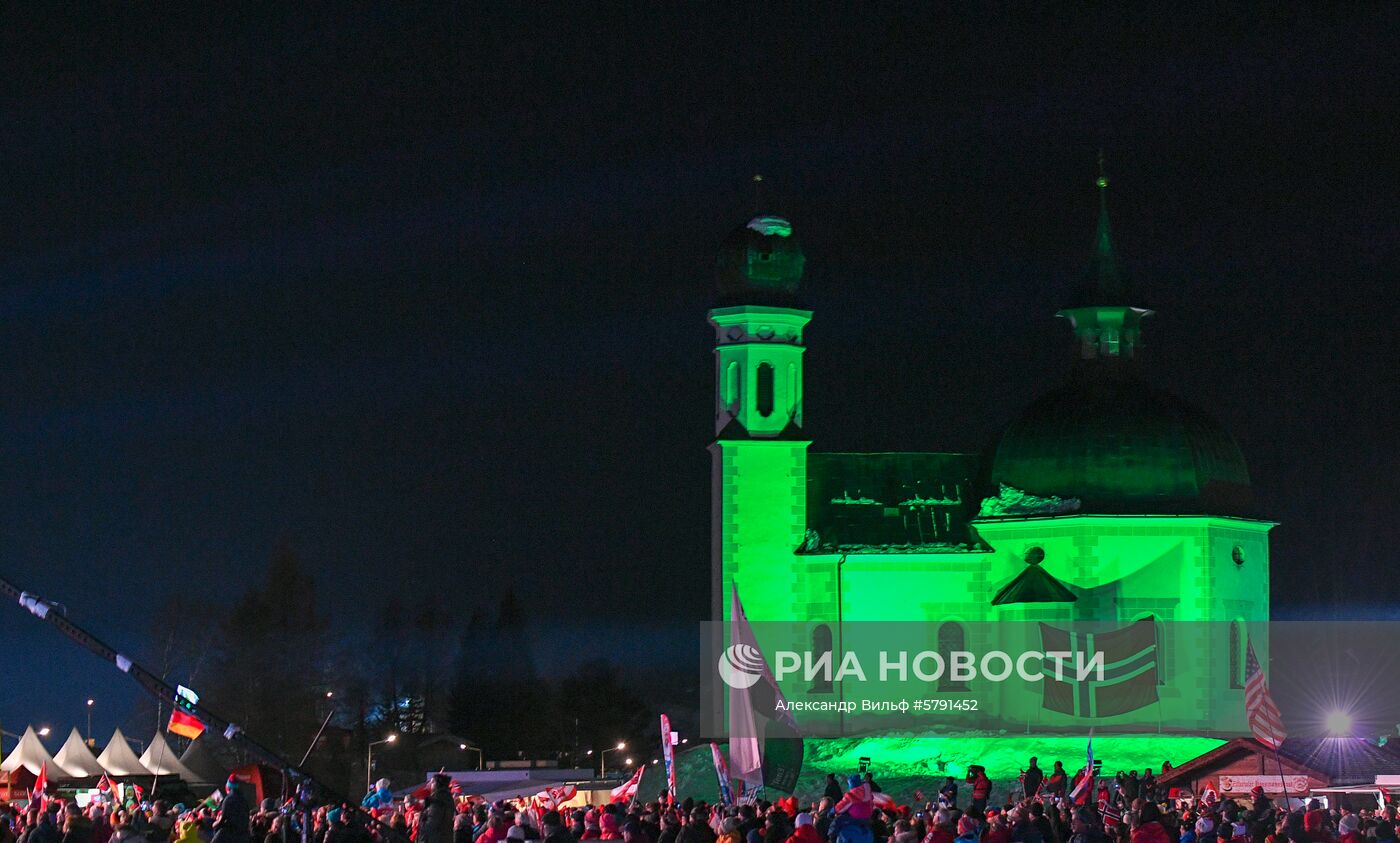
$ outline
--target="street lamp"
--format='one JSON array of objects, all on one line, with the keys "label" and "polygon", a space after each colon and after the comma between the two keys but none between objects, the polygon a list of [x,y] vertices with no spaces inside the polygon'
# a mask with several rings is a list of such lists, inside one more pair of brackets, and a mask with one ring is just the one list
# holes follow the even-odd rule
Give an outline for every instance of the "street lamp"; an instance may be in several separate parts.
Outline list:
[{"label": "street lamp", "polygon": [[367,792],[372,789],[373,755],[373,748],[378,745],[385,744],[393,744],[397,739],[396,733],[390,733],[385,739],[378,741],[372,741],[367,746],[366,788]]},{"label": "street lamp", "polygon": [[459,749],[463,751],[473,751],[477,753],[478,757],[478,770],[484,770],[484,751],[479,747],[464,743],[459,744]]},{"label": "street lamp", "polygon": [[38,731],[38,736],[45,737],[49,735],[51,731],[50,727],[46,726],[42,726]]},{"label": "street lamp", "polygon": [[[599,753],[600,763],[600,778],[606,778],[606,772],[605,768],[606,760],[606,753],[611,752],[624,750],[626,747],[626,742],[619,741],[616,746],[604,749]],[[586,754],[593,755],[593,750],[590,749]]]},{"label": "street lamp", "polygon": [[87,730],[86,735],[87,741],[90,746],[92,745],[92,714],[94,702],[94,699],[90,698],[86,699],[87,719]]}]

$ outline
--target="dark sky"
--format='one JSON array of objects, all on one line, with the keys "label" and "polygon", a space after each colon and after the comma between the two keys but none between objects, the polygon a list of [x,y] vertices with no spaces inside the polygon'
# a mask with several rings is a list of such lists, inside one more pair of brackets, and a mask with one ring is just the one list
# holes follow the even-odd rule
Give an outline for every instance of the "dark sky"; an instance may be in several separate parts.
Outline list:
[{"label": "dark sky", "polygon": [[[1263,511],[1283,523],[1273,534],[1276,614],[1355,608],[1375,614],[1400,596],[1395,578],[1400,242],[1400,95],[1396,5],[1304,8],[1278,15],[1146,11],[1031,13],[1009,6],[980,18],[937,18],[920,4],[851,18],[764,4],[724,11],[530,4],[518,15],[476,7],[349,6],[332,13],[295,4],[236,10],[127,10],[39,18],[11,7],[0,22],[0,534],[3,575],[58,601],[117,645],[137,649],[164,596],[182,590],[227,600],[260,576],[276,547],[290,542],[318,575],[325,609],[356,619],[387,595],[450,589],[464,607],[491,603],[512,584],[549,618],[691,623],[707,612],[712,265],[718,240],[752,213],[751,174],[765,174],[770,207],[791,217],[808,255],[807,425],[819,449],[982,449],[1021,406],[1062,378],[1071,354],[1067,328],[1052,316],[1087,260],[1093,231],[1095,151],[1108,151],[1119,246],[1148,305],[1149,374],[1213,412],[1243,443]],[[0,612],[0,724],[76,722],[88,694],[100,696],[99,732],[118,723],[137,694],[124,679],[16,610]]]}]

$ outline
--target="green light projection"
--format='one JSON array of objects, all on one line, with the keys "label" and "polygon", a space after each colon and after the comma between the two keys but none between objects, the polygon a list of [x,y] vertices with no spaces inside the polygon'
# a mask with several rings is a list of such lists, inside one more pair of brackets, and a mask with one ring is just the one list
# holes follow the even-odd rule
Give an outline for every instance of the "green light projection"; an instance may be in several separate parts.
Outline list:
[{"label": "green light projection", "polygon": [[[859,769],[860,758],[870,758],[872,771],[882,788],[902,804],[908,804],[916,788],[931,796],[947,774],[955,777],[961,785],[970,764],[983,764],[994,782],[993,799],[998,802],[1011,791],[1029,756],[1036,755],[1043,769],[1052,769],[1054,760],[1061,760],[1068,771],[1084,764],[1086,736],[1033,736],[989,732],[956,734],[902,733],[838,739],[806,739],[804,768],[795,794],[803,800],[821,797],[826,773],[836,773],[840,780]],[[1151,770],[1160,772],[1164,759],[1177,766],[1225,743],[1221,740],[1205,737],[1146,734],[1094,735],[1095,757],[1102,759],[1109,774],[1121,769]],[[709,747],[700,747],[677,755],[678,792],[684,796],[712,800],[718,796]],[[655,793],[664,787],[664,767],[658,764],[646,770],[639,789],[644,793]],[[965,785],[960,791],[962,805],[968,804]]]},{"label": "green light projection", "polygon": [[[716,434],[712,452],[712,602],[715,620],[727,620],[730,584],[736,584],[751,621],[791,621],[782,641],[760,640],[766,650],[805,647],[823,626],[840,650],[848,624],[859,621],[913,621],[928,624],[930,645],[948,628],[1007,621],[1072,625],[1079,621],[1125,624],[1149,615],[1184,630],[1193,621],[1213,622],[1161,642],[1164,682],[1157,711],[1161,728],[1199,733],[1236,730],[1243,721],[1242,691],[1231,686],[1223,629],[1234,622],[1251,627],[1268,621],[1268,522],[1235,516],[1236,507],[1219,507],[1198,486],[1200,476],[1248,489],[1244,470],[1188,473],[1129,438],[1105,438],[1125,455],[1122,461],[1057,473],[1031,465],[1026,481],[1014,485],[1037,495],[1083,500],[1083,509],[1052,514],[1028,512],[978,519],[975,499],[959,525],[973,532],[958,548],[865,546],[843,542],[834,547],[808,534],[808,446],[802,431],[803,334],[811,313],[788,306],[746,303],[710,311],[716,338]],[[991,734],[896,735],[809,742],[808,778],[860,755],[884,756],[892,777],[927,775],[938,757],[946,770],[974,761],[1013,776],[1029,753],[1070,762],[1084,754],[1081,738],[1086,720],[1043,710],[1038,695],[983,691],[1009,724],[1061,733],[1016,737]],[[1083,358],[1132,358],[1148,309],[1129,305],[1131,295],[1113,247],[1107,211],[1107,177],[1099,172],[1100,211],[1088,297],[1059,312],[1071,321]],[[730,238],[721,254],[721,291],[726,301],[768,301],[769,274],[792,294],[800,277],[800,253],[782,243],[792,229],[780,218],[759,217]],[[1164,758],[1178,764],[1220,743],[1202,737],[1103,736],[1109,766],[1158,767]],[[1072,602],[993,601],[994,596],[1025,571],[1028,558],[1077,598]],[[820,692],[804,682],[783,682],[789,700],[878,689],[839,688]],[[872,501],[870,519],[902,518],[901,500]],[[1192,503],[1184,508],[1162,495],[1168,471]],[[1092,493],[1106,490],[1129,509],[1096,509]],[[1190,462],[1226,460],[1213,449],[1195,448]],[[713,773],[706,770],[695,793],[712,786]],[[843,489],[844,496],[858,500],[869,490]],[[1267,639],[1254,642],[1261,659],[1267,659]],[[1133,509],[1143,501],[1160,503],[1160,509]],[[971,490],[977,479],[969,474],[960,487]]]}]

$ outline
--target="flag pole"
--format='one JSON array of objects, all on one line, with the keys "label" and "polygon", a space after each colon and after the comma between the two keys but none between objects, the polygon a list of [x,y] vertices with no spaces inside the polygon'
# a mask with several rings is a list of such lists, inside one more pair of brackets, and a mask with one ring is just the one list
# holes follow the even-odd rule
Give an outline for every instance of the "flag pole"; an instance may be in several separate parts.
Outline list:
[{"label": "flag pole", "polygon": [[1283,798],[1283,808],[1285,813],[1289,812],[1289,807],[1287,786],[1282,767],[1277,745],[1273,748],[1273,752],[1278,770]]}]

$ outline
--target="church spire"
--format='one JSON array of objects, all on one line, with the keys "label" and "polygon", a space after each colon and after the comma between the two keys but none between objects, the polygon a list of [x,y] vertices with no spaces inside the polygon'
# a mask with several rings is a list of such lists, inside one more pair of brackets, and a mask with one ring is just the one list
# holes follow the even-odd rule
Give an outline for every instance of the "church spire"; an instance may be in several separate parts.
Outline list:
[{"label": "church spire", "polygon": [[1104,152],[1100,149],[1098,157],[1098,176],[1096,183],[1099,200],[1099,215],[1096,233],[1094,254],[1090,280],[1095,294],[1099,299],[1098,304],[1126,304],[1129,293],[1127,281],[1120,265],[1112,239],[1107,197],[1109,183],[1106,173]]},{"label": "church spire", "polygon": [[1132,360],[1138,345],[1141,319],[1152,314],[1151,310],[1135,306],[1133,293],[1114,246],[1111,230],[1107,198],[1109,182],[1106,172],[1105,157],[1101,149],[1098,158],[1098,175],[1096,184],[1099,200],[1099,213],[1092,261],[1084,283],[1070,305],[1057,314],[1069,320],[1080,342],[1079,355],[1083,360],[1099,359]]}]

